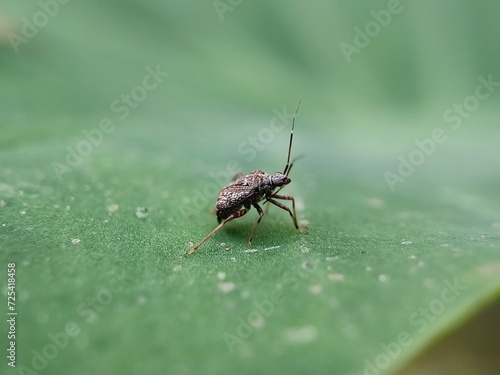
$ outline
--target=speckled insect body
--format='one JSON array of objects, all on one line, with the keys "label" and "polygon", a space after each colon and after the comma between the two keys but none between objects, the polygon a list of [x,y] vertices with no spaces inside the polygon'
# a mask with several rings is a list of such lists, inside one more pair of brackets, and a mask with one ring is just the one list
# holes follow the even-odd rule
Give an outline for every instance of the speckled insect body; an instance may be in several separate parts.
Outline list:
[{"label": "speckled insect body", "polygon": [[[295,206],[295,201],[293,197],[284,195],[279,195],[278,192],[285,186],[291,182],[288,176],[293,165],[293,159],[290,164],[290,159],[293,137],[295,118],[300,105],[300,99],[298,105],[293,117],[287,161],[285,168],[283,173],[277,172],[272,175],[256,169],[247,175],[239,174],[236,179],[221,190],[216,203],[216,212],[219,225],[195,246],[185,253],[186,256],[194,252],[207,240],[211,237],[228,222],[244,215],[249,211],[252,206],[259,212],[259,219],[255,224],[248,241],[248,247],[251,248],[253,237],[264,214],[259,202],[264,201],[264,204],[268,202],[288,212],[292,218],[295,228],[299,229],[296,217]],[[292,209],[279,202],[276,200],[287,200],[292,201]]]},{"label": "speckled insect body", "polygon": [[219,223],[228,218],[230,215],[235,213],[242,207],[248,210],[252,205],[256,205],[260,200],[271,198],[274,188],[284,186],[292,181],[280,172],[270,175],[260,170],[256,170],[245,176],[243,174],[227,186],[222,189],[216,203],[217,218]]}]

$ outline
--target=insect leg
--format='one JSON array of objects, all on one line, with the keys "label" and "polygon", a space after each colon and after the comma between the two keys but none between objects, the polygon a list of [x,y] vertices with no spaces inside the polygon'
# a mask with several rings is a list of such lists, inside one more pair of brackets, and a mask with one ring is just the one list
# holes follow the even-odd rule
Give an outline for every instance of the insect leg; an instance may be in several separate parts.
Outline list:
[{"label": "insect leg", "polygon": [[184,256],[187,256],[193,253],[205,242],[211,237],[217,233],[222,227],[223,225],[227,223],[227,222],[240,217],[244,215],[249,211],[246,208],[241,210],[234,213],[224,220],[202,240],[195,246],[185,253]]},{"label": "insect leg", "polygon": [[[266,215],[268,214],[270,205],[268,205],[264,207],[264,214]],[[265,200],[263,204],[267,203],[266,202]]]},{"label": "insect leg", "polygon": [[251,246],[253,238],[254,235],[260,222],[264,215],[264,213],[261,207],[256,203],[254,203],[253,206],[255,207],[259,214],[259,218],[254,227],[250,236],[248,240],[248,247],[251,248]]},{"label": "insect leg", "polygon": [[[294,225],[296,229],[300,229],[299,228],[296,218],[295,201],[293,197],[291,196],[286,196],[273,194],[270,198],[267,198],[267,202],[268,201],[273,204],[280,208],[281,208],[288,212],[292,218]],[[290,210],[290,208],[275,200],[272,198],[286,200],[291,200],[292,202],[292,210]]]}]

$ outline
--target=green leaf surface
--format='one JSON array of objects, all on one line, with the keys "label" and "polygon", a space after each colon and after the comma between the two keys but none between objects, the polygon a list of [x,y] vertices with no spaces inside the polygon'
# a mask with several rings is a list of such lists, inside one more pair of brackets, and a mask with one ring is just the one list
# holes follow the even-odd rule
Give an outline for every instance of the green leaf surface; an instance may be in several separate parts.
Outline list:
[{"label": "green leaf surface", "polygon": [[[443,120],[444,112],[473,95],[482,78],[500,76],[490,48],[471,50],[472,40],[453,50],[462,57],[491,56],[476,66],[454,66],[440,78],[446,89],[434,83],[439,71],[429,61],[444,64],[438,41],[429,41],[417,22],[424,13],[431,24],[438,17],[420,4],[403,3],[403,12],[348,64],[338,44],[353,40],[353,27],[370,21],[371,2],[358,10],[342,4],[233,4],[222,20],[211,2],[193,2],[193,6],[127,1],[92,2],[59,4],[53,17],[15,51],[8,33],[23,35],[23,16],[30,20],[43,10],[39,3],[22,2],[0,12],[6,27],[0,30],[0,93],[2,101],[0,152],[0,256],[3,318],[7,316],[8,264],[15,263],[16,369],[2,362],[1,373],[80,374],[250,374],[263,373],[394,374],[445,333],[459,326],[500,294],[500,213],[498,162],[498,93],[495,89],[458,123]],[[247,239],[258,216],[255,210],[228,224],[189,258],[182,255],[217,225],[213,210],[218,191],[239,171],[263,170],[270,173],[284,169],[292,114],[300,95],[303,101],[296,122],[292,155],[304,154],[291,171],[292,183],[281,192],[296,198],[298,220],[309,232],[295,231],[288,213],[270,206],[248,250]],[[498,26],[493,18],[474,33],[477,38]],[[453,10],[476,26],[462,1]],[[411,52],[424,41],[434,48],[432,54]],[[9,347],[5,318],[0,341],[4,349]],[[406,46],[400,61],[386,57]],[[399,176],[392,189],[386,173]],[[428,2],[438,14],[448,8]],[[460,28],[450,23],[447,29],[458,33]],[[406,80],[409,72],[422,75]]]}]

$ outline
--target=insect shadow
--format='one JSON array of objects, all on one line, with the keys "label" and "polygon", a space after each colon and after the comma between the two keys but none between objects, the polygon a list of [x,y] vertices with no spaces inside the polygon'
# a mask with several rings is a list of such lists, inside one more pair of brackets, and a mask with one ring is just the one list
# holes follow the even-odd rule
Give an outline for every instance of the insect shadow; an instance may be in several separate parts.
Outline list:
[{"label": "insect shadow", "polygon": [[[264,215],[264,211],[258,203],[264,200],[263,204],[270,203],[288,212],[296,229],[300,229],[296,219],[295,199],[291,196],[277,194],[292,181],[288,176],[295,162],[298,158],[295,158],[290,162],[296,116],[301,103],[301,97],[293,116],[289,144],[287,160],[283,172],[277,172],[273,174],[269,174],[259,170],[255,170],[246,175],[238,174],[235,179],[220,191],[216,204],[216,214],[219,225],[197,244],[185,253],[184,257],[193,253],[204,243],[211,237],[217,233],[224,225],[230,221],[241,217],[247,213],[252,206],[257,210],[259,217],[255,224],[248,240],[248,247],[251,248],[254,235]],[[292,209],[291,209],[279,201],[292,201]]]}]

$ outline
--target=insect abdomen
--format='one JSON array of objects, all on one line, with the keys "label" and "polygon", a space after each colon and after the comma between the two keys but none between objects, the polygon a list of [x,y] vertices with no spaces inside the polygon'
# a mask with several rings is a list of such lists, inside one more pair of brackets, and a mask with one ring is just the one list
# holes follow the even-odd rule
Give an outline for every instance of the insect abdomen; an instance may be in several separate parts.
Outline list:
[{"label": "insect abdomen", "polygon": [[217,218],[219,223],[240,209],[245,199],[244,195],[232,190],[228,186],[222,189],[217,200],[216,204],[216,208]]}]

